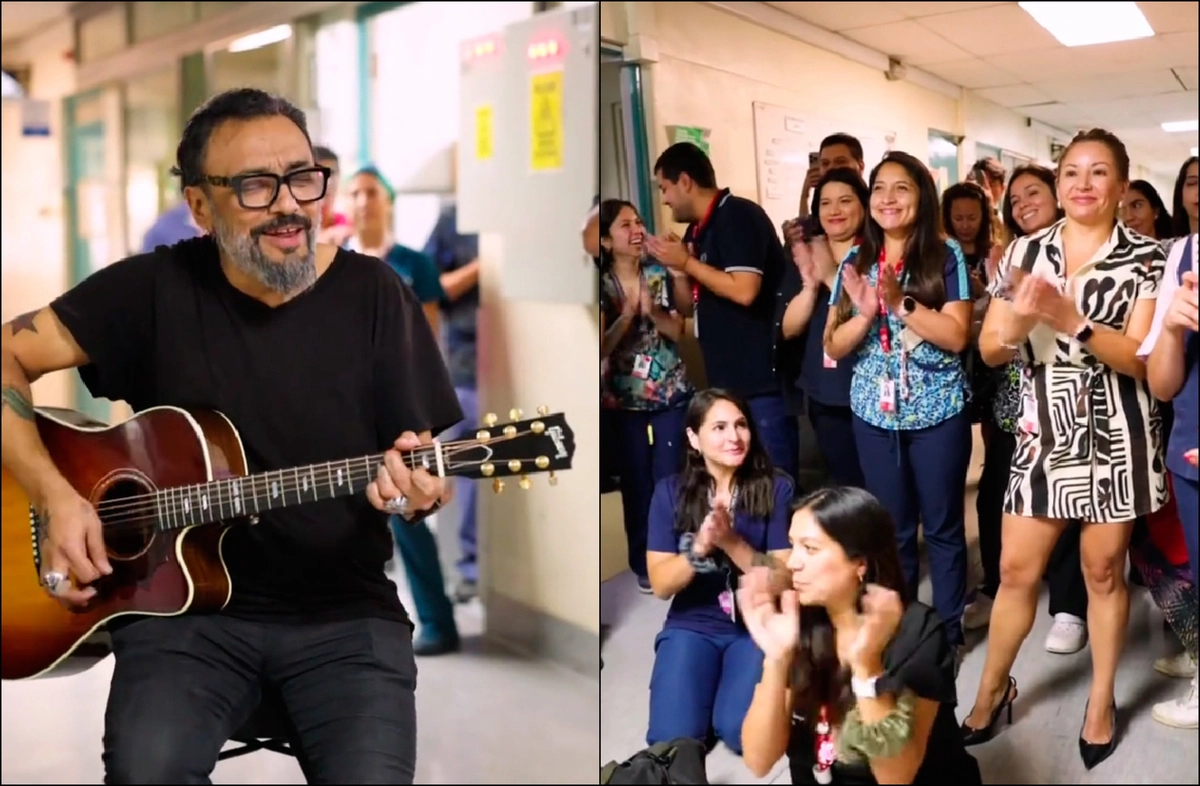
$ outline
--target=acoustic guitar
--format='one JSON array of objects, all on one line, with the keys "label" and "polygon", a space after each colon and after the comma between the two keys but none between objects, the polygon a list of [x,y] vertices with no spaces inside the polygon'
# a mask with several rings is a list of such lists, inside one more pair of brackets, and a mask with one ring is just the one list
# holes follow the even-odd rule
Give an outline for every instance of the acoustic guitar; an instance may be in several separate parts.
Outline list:
[{"label": "acoustic guitar", "polygon": [[[112,652],[106,623],[124,615],[169,616],[222,609],[231,597],[232,585],[222,557],[222,538],[232,525],[254,525],[260,512],[363,493],[383,461],[383,453],[248,475],[246,457],[237,429],[219,412],[158,406],[112,427],[70,410],[38,408],[35,422],[50,455],[63,476],[98,512],[113,573],[96,582],[97,593],[84,609],[67,610],[40,586],[46,567],[39,550],[45,539],[45,524],[7,468],[2,472],[2,637],[0,651],[4,681],[82,672]],[[513,422],[501,425],[489,414],[473,438],[432,444],[403,454],[407,465],[438,475],[493,480],[493,490],[502,491],[505,477],[519,476],[521,488],[530,488],[529,474],[548,472],[554,485],[554,471],[569,469],[575,452],[574,437],[563,416],[541,407],[537,419],[522,420],[519,409],[509,412]]]}]

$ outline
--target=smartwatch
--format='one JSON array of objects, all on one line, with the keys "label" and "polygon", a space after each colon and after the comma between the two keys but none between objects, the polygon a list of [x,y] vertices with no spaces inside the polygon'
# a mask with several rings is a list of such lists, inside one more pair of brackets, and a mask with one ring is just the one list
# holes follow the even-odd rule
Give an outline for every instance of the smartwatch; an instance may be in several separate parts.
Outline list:
[{"label": "smartwatch", "polygon": [[1085,320],[1082,325],[1073,336],[1074,340],[1081,344],[1085,344],[1093,338],[1094,330],[1091,321]]},{"label": "smartwatch", "polygon": [[916,299],[909,295],[907,295],[902,299],[899,311],[899,316],[902,318],[906,318],[914,312],[917,306]]}]

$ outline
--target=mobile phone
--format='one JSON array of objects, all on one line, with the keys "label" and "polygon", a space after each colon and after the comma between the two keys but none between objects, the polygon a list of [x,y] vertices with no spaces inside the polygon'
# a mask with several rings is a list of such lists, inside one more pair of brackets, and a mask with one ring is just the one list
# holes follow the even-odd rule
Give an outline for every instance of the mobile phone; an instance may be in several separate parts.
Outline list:
[{"label": "mobile phone", "polygon": [[819,161],[819,152],[810,152],[808,157],[809,163],[810,168],[818,165]]}]

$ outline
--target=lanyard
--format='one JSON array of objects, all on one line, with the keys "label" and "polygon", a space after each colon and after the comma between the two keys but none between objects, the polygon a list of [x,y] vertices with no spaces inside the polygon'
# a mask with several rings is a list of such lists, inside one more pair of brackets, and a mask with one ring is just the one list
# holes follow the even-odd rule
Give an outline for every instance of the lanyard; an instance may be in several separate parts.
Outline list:
[{"label": "lanyard", "polygon": [[837,758],[836,749],[833,741],[831,728],[828,719],[828,711],[823,705],[820,710],[818,722],[815,727],[814,743],[815,763],[813,767],[814,779],[820,784],[828,784],[832,782],[832,776],[831,769]]},{"label": "lanyard", "polygon": [[[703,217],[692,226],[691,244],[694,248],[689,248],[689,254],[695,255],[694,250],[698,237],[700,233],[710,220],[719,201],[721,200],[722,194],[718,193],[710,203]],[[692,288],[692,296],[693,304],[699,304],[700,285],[693,281]]]},{"label": "lanyard", "polygon": [[[890,354],[891,348],[891,339],[887,307],[883,299],[882,292],[878,292],[879,297],[880,341],[882,349],[885,354]],[[886,263],[886,252],[881,250],[878,261],[876,283],[877,290],[880,286]],[[898,281],[902,280],[903,270],[903,260],[899,260],[894,269],[895,275]]]}]

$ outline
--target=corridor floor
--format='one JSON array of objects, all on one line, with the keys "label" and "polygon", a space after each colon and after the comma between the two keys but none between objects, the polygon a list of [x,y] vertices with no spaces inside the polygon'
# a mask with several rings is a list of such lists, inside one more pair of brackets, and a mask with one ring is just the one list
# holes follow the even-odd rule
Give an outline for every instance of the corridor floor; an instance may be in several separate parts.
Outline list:
[{"label": "corridor floor", "polygon": [[[583,784],[596,782],[595,752],[599,735],[597,681],[556,666],[483,645],[479,636],[484,625],[479,601],[458,608],[457,619],[465,639],[463,653],[419,660],[417,784]],[[67,678],[2,684],[3,750],[0,778],[2,784],[101,784],[103,775],[100,758],[104,708],[112,665],[111,658],[87,673]],[[217,784],[301,784],[305,782],[294,759],[270,752],[258,752],[217,764],[212,780]],[[413,608],[402,576],[395,576],[407,608]],[[443,560],[453,565],[453,555],[443,554]]]},{"label": "corridor floor", "polygon": [[[974,748],[985,783],[1030,784],[1197,784],[1198,766],[1197,731],[1168,728],[1151,719],[1152,704],[1184,694],[1188,682],[1162,677],[1151,668],[1155,658],[1172,651],[1163,633],[1161,617],[1144,589],[1132,588],[1127,644],[1118,674],[1116,689],[1122,739],[1113,757],[1088,774],[1080,761],[1077,744],[1091,674],[1090,649],[1066,656],[1047,653],[1042,644],[1052,623],[1043,592],[1034,628],[1012,672],[1021,690],[1014,711],[1014,725],[988,744]],[[624,759],[643,747],[648,718],[648,687],[653,661],[653,641],[664,621],[669,603],[639,593],[631,573],[625,572],[602,585],[601,620],[608,632],[602,646],[600,763]],[[711,784],[791,783],[784,760],[764,779],[755,779],[732,752],[719,744],[707,760]],[[985,656],[986,630],[968,634],[968,651],[957,682],[960,720],[970,710]],[[982,457],[981,445],[977,436],[967,503],[967,535],[977,562],[974,486]],[[922,580],[920,600],[932,602],[928,577]]]}]

